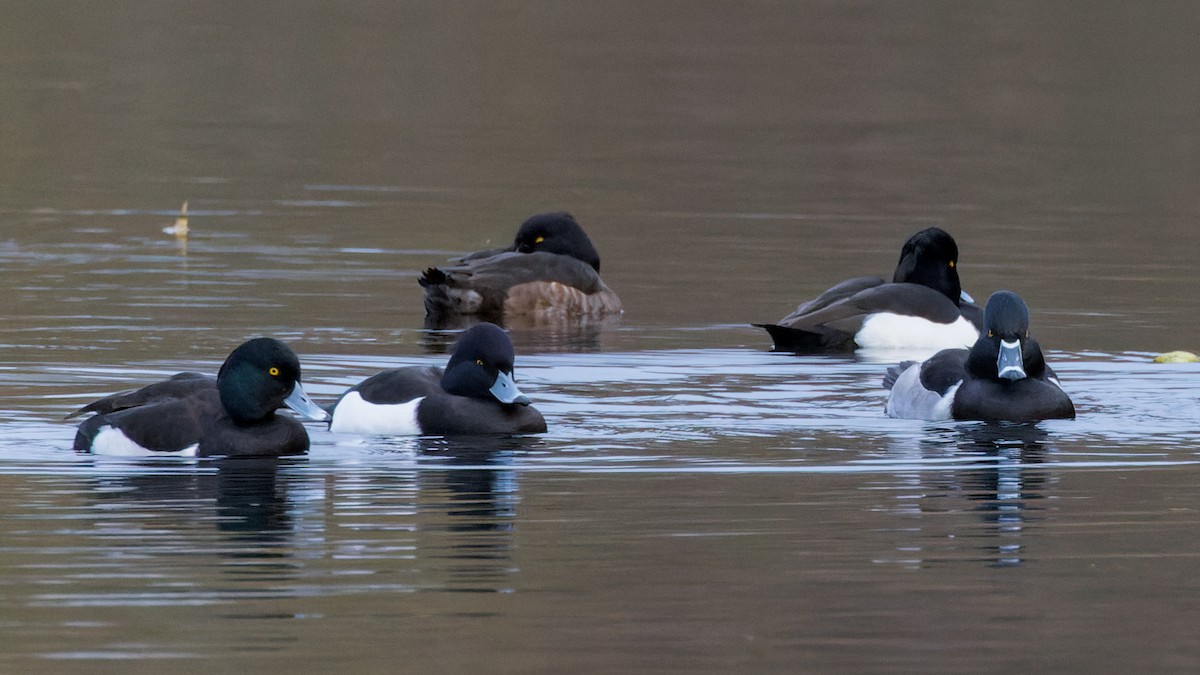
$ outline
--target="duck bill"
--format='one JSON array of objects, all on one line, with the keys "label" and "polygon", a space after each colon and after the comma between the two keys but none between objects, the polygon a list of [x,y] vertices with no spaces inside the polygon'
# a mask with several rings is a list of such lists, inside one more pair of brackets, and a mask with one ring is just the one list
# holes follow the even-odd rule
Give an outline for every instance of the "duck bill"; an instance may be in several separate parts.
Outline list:
[{"label": "duck bill", "polygon": [[1023,360],[1020,340],[1011,341],[1001,340],[999,356],[997,362],[997,369],[1000,378],[1014,381],[1026,378],[1026,373],[1023,367]]},{"label": "duck bill", "polygon": [[283,402],[285,406],[293,410],[305,418],[315,421],[325,421],[329,419],[329,413],[312,400],[304,391],[299,381],[297,381],[292,392]]},{"label": "duck bill", "polygon": [[974,304],[974,300],[972,296],[964,290],[960,290],[960,301],[970,304]]},{"label": "duck bill", "polygon": [[532,401],[518,389],[514,380],[510,373],[499,372],[494,382],[489,391],[494,397],[502,403],[507,404],[529,405]]}]

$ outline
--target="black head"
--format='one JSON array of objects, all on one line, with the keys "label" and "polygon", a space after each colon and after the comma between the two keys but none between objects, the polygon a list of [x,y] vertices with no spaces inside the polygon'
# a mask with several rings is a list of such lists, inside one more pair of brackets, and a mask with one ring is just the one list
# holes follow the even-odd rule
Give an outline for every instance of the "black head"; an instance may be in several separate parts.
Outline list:
[{"label": "black head", "polygon": [[325,413],[305,395],[300,383],[301,371],[299,360],[293,351],[280,341],[269,338],[255,338],[244,343],[231,353],[219,370],[217,385],[222,404],[229,415],[235,422],[246,423],[269,419],[277,409],[286,405],[313,419],[325,419]]},{"label": "black head", "polygon": [[515,354],[509,336],[496,325],[484,322],[473,326],[462,334],[448,363],[441,381],[442,388],[452,394],[474,398],[495,399],[505,404],[528,404],[530,400],[517,389],[513,375]]},{"label": "black head", "polygon": [[1019,380],[1029,376],[1040,376],[1045,367],[1040,347],[1030,335],[1030,315],[1026,304],[1016,293],[1009,291],[997,291],[990,296],[984,311],[984,333],[972,348],[967,367],[973,372],[991,378]]},{"label": "black head", "polygon": [[551,212],[532,216],[523,223],[518,232],[512,250],[524,253],[541,251],[566,255],[582,260],[599,272],[600,266],[599,255],[584,230],[570,214],[565,212]]},{"label": "black head", "polygon": [[944,294],[958,305],[962,295],[961,284],[957,270],[958,260],[958,250],[955,240],[941,228],[931,227],[916,233],[909,238],[904,245],[892,281],[896,283],[913,283],[927,286]]},{"label": "black head", "polygon": [[988,335],[1010,340],[1026,338],[1029,334],[1030,316],[1026,303],[1014,292],[1001,290],[994,293],[989,297],[984,313],[984,322]]}]

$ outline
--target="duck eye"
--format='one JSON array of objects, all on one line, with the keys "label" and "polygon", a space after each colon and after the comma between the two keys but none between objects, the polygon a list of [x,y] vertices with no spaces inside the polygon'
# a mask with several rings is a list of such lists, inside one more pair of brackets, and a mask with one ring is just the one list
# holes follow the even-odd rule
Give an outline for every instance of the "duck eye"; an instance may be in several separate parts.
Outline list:
[{"label": "duck eye", "polygon": [[989,337],[993,337],[994,335],[993,331],[989,330],[987,336]]},{"label": "duck eye", "polygon": [[949,263],[949,267],[953,269],[956,265],[955,261],[951,260]]},{"label": "duck eye", "polygon": [[268,371],[271,376],[278,376],[280,373],[279,367],[271,366]]},{"label": "duck eye", "polygon": [[539,236],[535,238],[534,244],[539,244],[543,242],[544,242],[545,238],[543,236]]},{"label": "duck eye", "polygon": [[483,366],[484,364],[484,362],[480,359],[476,359],[475,364],[478,366]]}]

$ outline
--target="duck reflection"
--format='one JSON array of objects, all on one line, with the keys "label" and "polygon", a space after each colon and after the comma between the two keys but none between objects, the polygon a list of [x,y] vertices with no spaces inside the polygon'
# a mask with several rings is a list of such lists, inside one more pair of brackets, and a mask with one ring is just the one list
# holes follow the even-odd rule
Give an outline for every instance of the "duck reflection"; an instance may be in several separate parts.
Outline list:
[{"label": "duck reflection", "polygon": [[[155,513],[167,519],[174,515],[190,524],[213,523],[219,531],[246,535],[257,541],[279,541],[278,533],[291,531],[292,527],[285,485],[279,479],[280,463],[296,463],[296,459],[257,458],[225,458],[188,465],[172,466],[168,472],[160,462],[136,465],[138,472],[116,475],[108,474],[98,477],[95,493],[104,502],[133,502],[140,505],[156,504]],[[206,515],[200,508],[205,503],[215,504],[215,512]]]},{"label": "duck reflection", "polygon": [[[336,468],[315,471],[310,458],[224,459],[166,466],[161,463],[132,466],[128,472],[114,475],[111,464],[96,467],[105,473],[95,479],[91,495],[120,527],[102,532],[106,540],[123,540],[178,574],[193,575],[197,584],[219,583],[210,577],[214,572],[238,585],[223,587],[221,594],[289,595],[318,581],[319,595],[385,591],[496,592],[511,590],[514,567],[511,557],[519,497],[513,456],[541,443],[537,439],[484,437],[464,440],[410,439],[402,448],[381,443],[371,449],[372,456],[385,461],[359,461],[362,456],[339,459]],[[219,565],[201,563],[216,556]],[[386,458],[399,450],[403,457]]]},{"label": "duck reflection", "polygon": [[332,543],[334,554],[344,558],[377,556],[386,549],[402,550],[418,573],[414,590],[449,592],[498,592],[511,590],[515,568],[512,559],[519,497],[517,473],[513,465],[515,455],[543,444],[535,438],[481,436],[457,438],[393,438],[371,441],[374,452],[413,458],[404,471],[372,471],[331,478],[325,496],[325,531],[356,531],[356,537]]},{"label": "duck reflection", "polygon": [[[921,460],[936,458],[961,460],[966,463],[960,470],[904,474],[902,485],[906,498],[895,512],[915,516],[946,516],[935,522],[951,522],[954,529],[935,541],[953,541],[956,549],[961,550],[962,542],[974,543],[982,537],[982,560],[996,566],[1017,566],[1025,562],[1025,539],[1028,525],[1039,518],[1039,502],[1047,497],[1052,482],[1049,472],[1039,466],[1052,451],[1049,434],[1035,424],[1001,423],[980,423],[958,426],[951,434],[922,441],[918,447]],[[954,517],[961,509],[945,503],[946,498],[963,497],[973,505],[968,512],[976,514],[985,527],[980,531],[961,533],[961,520]],[[932,527],[922,527],[914,531],[922,541],[903,544],[897,548],[906,552],[928,551]],[[912,488],[918,488],[917,499],[912,499]],[[929,561],[924,555],[918,562]]]},{"label": "duck reflection", "polygon": [[1050,482],[1048,472],[1037,467],[1045,461],[1048,433],[1034,424],[986,423],[981,425],[973,425],[960,430],[959,450],[978,453],[992,462],[989,468],[962,473],[961,480],[965,496],[978,504],[974,509],[989,526],[988,533],[997,539],[995,564],[1003,566],[1016,565],[1023,563],[1021,537],[1027,522],[1036,519],[1040,510],[1038,502],[1045,498]]},{"label": "duck reflection", "polygon": [[523,438],[482,438],[478,439],[421,439],[420,447],[422,469],[417,473],[419,481],[418,500],[424,507],[443,516],[426,523],[419,530],[419,549],[424,557],[444,561],[442,589],[463,592],[494,592],[512,589],[512,575],[516,572],[512,559],[519,496],[517,474],[513,467],[513,456],[539,441]]},{"label": "duck reflection", "polygon": [[424,473],[433,479],[425,491],[436,491],[438,483],[443,486],[449,499],[447,515],[457,519],[448,526],[452,531],[510,531],[516,514],[517,480],[512,465],[513,454],[540,442],[522,437],[496,439],[420,439],[420,453],[426,462],[437,461],[445,465],[446,469],[427,469]]},{"label": "duck reflection", "polygon": [[[530,317],[524,316],[504,317],[497,323],[507,330],[517,353],[594,353],[602,351],[604,335],[613,333],[620,327],[620,315],[597,318],[561,317]],[[479,322],[479,318],[466,316],[431,323],[427,318],[420,342],[425,352],[431,354],[449,353],[460,332]]]}]

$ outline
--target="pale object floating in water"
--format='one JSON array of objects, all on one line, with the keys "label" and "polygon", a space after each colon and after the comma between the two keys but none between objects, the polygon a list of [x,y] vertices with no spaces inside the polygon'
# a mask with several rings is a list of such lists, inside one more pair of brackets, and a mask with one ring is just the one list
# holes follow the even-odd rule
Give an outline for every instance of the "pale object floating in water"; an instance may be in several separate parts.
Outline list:
[{"label": "pale object floating in water", "polygon": [[1152,360],[1156,363],[1188,363],[1200,361],[1200,357],[1193,353],[1184,351],[1171,351],[1157,356]]},{"label": "pale object floating in water", "polygon": [[188,202],[185,200],[181,206],[180,213],[173,226],[163,228],[163,232],[167,234],[172,234],[178,238],[182,239],[187,237],[188,233],[188,223],[187,210]]}]

